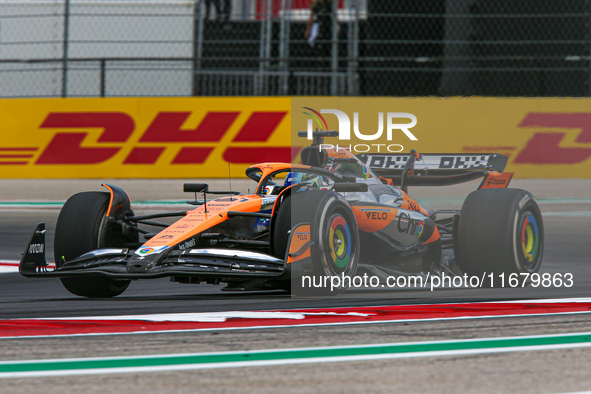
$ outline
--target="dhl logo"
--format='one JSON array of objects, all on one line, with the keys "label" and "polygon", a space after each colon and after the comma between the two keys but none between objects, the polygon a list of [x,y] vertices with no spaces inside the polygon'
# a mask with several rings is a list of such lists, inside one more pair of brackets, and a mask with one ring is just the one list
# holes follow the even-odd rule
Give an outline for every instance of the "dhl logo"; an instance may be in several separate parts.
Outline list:
[{"label": "dhl logo", "polygon": [[[508,156],[513,157],[512,164],[575,164],[583,162],[591,157],[591,113],[570,113],[558,112],[554,113],[546,112],[530,112],[523,119],[517,127],[537,130],[523,148],[516,153],[519,147],[511,146],[463,147],[464,152],[488,151],[506,154]],[[571,129],[571,131],[564,131],[564,129]]]},{"label": "dhl logo", "polygon": [[[18,165],[33,164],[41,166],[50,165],[87,165],[104,163],[120,153],[126,144],[132,143],[133,145],[120,164],[124,165],[151,165],[157,162],[171,143],[181,143],[169,164],[204,164],[230,128],[235,126],[241,112],[235,111],[222,112],[209,110],[194,129],[182,128],[192,112],[159,112],[145,130],[137,130],[134,118],[125,112],[50,112],[39,127],[43,130],[50,130],[56,132],[45,147],[0,147],[0,165]],[[253,164],[257,162],[276,161],[289,162],[292,158],[292,150],[290,146],[268,146],[267,142],[287,115],[287,111],[253,111],[231,141],[241,146],[224,146],[223,159],[230,164]],[[90,133],[88,129],[101,130],[100,135],[92,147],[85,143]],[[135,132],[141,134],[135,143],[131,140]]]},{"label": "dhl logo", "polygon": [[[291,129],[291,115],[299,116],[299,109],[312,99],[306,98],[304,104],[297,102],[298,98],[183,98],[157,99],[137,98],[105,100],[101,99],[65,99],[5,100],[0,107],[3,143],[0,147],[0,175],[5,178],[151,178],[226,177],[229,171],[227,162],[239,169],[261,162],[291,161],[307,141],[300,141],[291,146]],[[440,100],[420,99],[407,110],[417,114],[420,124],[421,143],[429,147],[426,151],[464,152],[469,153],[492,152],[504,154],[510,157],[508,170],[520,177],[543,178],[563,177],[566,169],[570,177],[591,178],[591,111],[587,111],[587,101],[575,100],[530,99],[517,101],[473,99],[451,100],[443,108]],[[465,146],[472,141],[446,137],[435,127],[443,117],[464,116],[466,103],[476,103],[469,120],[457,126],[457,135],[474,135],[472,146]],[[494,103],[504,115],[493,122],[481,122],[480,113],[487,113]],[[397,108],[398,102],[393,98],[378,108]],[[474,122],[479,122],[480,133],[473,133]],[[232,176],[240,176],[242,172],[233,168]],[[539,108],[552,108],[545,112]]]},{"label": "dhl logo", "polygon": [[[572,164],[579,163],[591,157],[591,113],[529,113],[518,127],[536,127],[546,129],[535,133],[524,148],[519,153],[513,163],[524,164]],[[560,147],[566,141],[572,132],[546,130],[547,129],[576,129],[578,133],[574,139],[574,147]]]}]

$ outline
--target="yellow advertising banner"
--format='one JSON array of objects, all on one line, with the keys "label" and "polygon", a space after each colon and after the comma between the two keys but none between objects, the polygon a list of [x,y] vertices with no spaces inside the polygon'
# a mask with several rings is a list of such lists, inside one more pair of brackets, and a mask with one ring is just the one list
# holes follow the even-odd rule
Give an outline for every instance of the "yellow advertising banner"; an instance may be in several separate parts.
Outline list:
[{"label": "yellow advertising banner", "polygon": [[[324,143],[349,148],[355,153],[374,152],[390,153],[409,152],[412,148],[423,153],[464,153],[467,158],[478,153],[498,153],[510,157],[506,169],[521,178],[591,178],[591,99],[583,98],[389,98],[308,98],[292,98],[292,130],[339,130],[339,137],[326,138]],[[296,136],[292,133],[294,144],[298,144]]]},{"label": "yellow advertising banner", "polygon": [[295,133],[310,129],[338,130],[341,136],[328,138],[324,143],[350,147],[355,153],[372,152],[395,153],[416,150],[425,153],[499,153],[509,156],[507,170],[522,178],[591,178],[591,99],[561,98],[415,98],[281,97],[191,98],[124,98],[10,99],[0,100],[0,120],[2,140],[0,144],[0,178],[210,178],[231,176],[242,177],[246,168],[254,163],[292,160],[298,148],[310,142]]},{"label": "yellow advertising banner", "polygon": [[290,141],[289,98],[95,98],[89,99],[34,99],[0,100],[0,118],[2,133],[0,148],[0,178],[182,178],[227,177],[230,170],[233,177],[241,177],[248,166],[256,162],[273,161],[287,161],[291,159]]}]

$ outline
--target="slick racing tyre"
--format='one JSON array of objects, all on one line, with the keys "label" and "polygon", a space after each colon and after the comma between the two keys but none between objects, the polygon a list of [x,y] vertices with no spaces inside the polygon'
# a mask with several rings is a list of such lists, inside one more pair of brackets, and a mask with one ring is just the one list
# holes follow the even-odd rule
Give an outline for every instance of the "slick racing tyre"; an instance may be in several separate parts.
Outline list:
[{"label": "slick racing tyre", "polygon": [[[306,191],[292,194],[285,199],[280,208],[273,230],[273,249],[276,256],[284,257],[289,247],[288,242],[290,230],[299,223],[310,223],[311,247],[309,260],[311,264],[304,268],[297,262],[290,264],[291,274],[291,290],[293,294],[305,296],[326,295],[337,294],[347,289],[349,285],[348,281],[333,282],[331,287],[330,278],[336,277],[340,278],[347,277],[353,279],[357,269],[360,248],[358,230],[355,218],[347,201],[338,193],[330,191]],[[311,276],[310,282],[314,286],[302,286],[302,275]]]},{"label": "slick racing tyre", "polygon": [[[56,226],[54,242],[54,254],[57,268],[61,267],[64,261],[68,261],[92,250],[113,246],[114,238],[111,229],[107,222],[106,214],[111,194],[103,192],[82,192],[69,198],[60,212]],[[93,277],[78,277],[60,278],[65,288],[74,295],[92,298],[106,298],[120,295],[129,285],[130,281],[124,280],[116,280],[100,276]]]},{"label": "slick racing tyre", "polygon": [[508,274],[535,273],[539,271],[541,265],[544,246],[544,231],[541,213],[537,203],[531,193],[518,189],[490,189],[472,192],[465,201],[462,208],[456,242],[456,259],[463,271],[470,275],[476,275],[504,273]]}]

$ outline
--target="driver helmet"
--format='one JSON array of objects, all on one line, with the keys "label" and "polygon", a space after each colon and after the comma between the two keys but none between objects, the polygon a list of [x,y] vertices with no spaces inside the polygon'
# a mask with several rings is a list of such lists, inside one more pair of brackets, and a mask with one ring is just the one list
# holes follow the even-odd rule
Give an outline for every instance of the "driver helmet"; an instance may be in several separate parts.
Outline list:
[{"label": "driver helmet", "polygon": [[286,177],[285,179],[284,186],[291,186],[291,185],[303,182],[304,173],[293,172],[289,172]]},{"label": "driver helmet", "polygon": [[349,175],[358,178],[368,179],[369,172],[365,164],[361,163],[341,163],[337,166],[336,171],[344,175]]},{"label": "driver helmet", "polygon": [[308,174],[299,172],[289,172],[286,177],[284,184],[285,187],[290,186],[299,183],[307,183],[311,185],[315,186],[316,189],[320,189],[321,184],[320,177],[316,175],[312,174]]}]

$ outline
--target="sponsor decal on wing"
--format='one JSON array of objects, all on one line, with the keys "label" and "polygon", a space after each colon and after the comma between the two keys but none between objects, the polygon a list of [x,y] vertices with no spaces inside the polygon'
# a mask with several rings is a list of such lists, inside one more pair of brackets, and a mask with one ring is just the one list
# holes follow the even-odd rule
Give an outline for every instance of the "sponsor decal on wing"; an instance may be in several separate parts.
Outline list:
[{"label": "sponsor decal on wing", "polygon": [[162,252],[163,251],[169,248],[169,246],[158,246],[156,247],[141,247],[137,250],[136,250],[135,254],[140,256],[144,256]]}]

